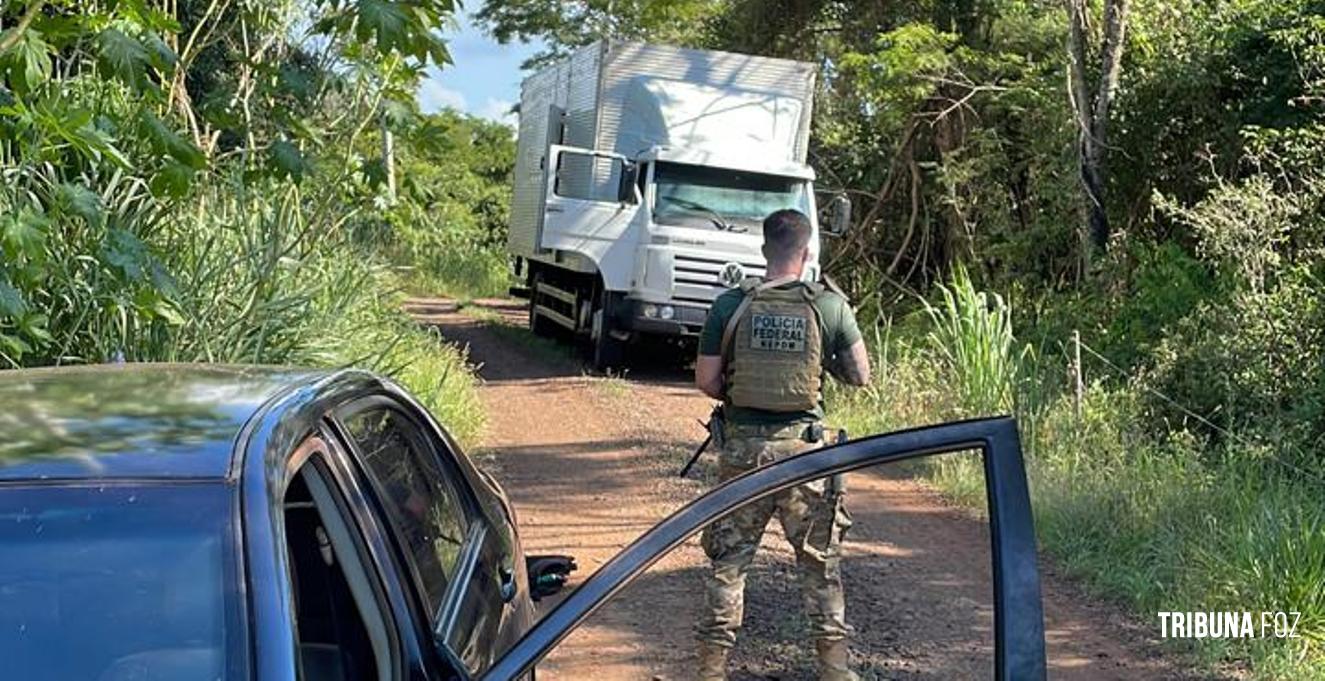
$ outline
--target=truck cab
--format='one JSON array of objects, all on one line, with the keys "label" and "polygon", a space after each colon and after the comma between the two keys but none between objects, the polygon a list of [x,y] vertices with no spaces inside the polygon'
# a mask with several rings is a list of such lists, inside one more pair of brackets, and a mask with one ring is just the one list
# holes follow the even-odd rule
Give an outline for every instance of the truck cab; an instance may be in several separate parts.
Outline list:
[{"label": "truck cab", "polygon": [[[636,274],[628,295],[638,309],[631,319],[633,329],[684,336],[696,335],[711,302],[727,289],[737,286],[745,277],[764,275],[762,220],[777,209],[794,208],[810,216],[816,216],[812,169],[792,164],[777,168],[743,168],[736,159],[726,165],[698,164],[686,154],[654,150],[637,161],[644,176],[642,199],[646,238],[638,245]],[[816,219],[816,232],[812,238],[812,262],[806,275],[817,278],[818,237]]]}]

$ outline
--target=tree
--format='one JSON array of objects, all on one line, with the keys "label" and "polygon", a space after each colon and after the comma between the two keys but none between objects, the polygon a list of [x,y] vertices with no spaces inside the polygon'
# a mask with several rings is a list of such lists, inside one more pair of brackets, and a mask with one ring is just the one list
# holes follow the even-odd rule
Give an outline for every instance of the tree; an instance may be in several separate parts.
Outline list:
[{"label": "tree", "polygon": [[1103,14],[1104,23],[1102,44],[1099,49],[1100,65],[1095,92],[1092,96],[1087,71],[1088,38],[1088,9],[1086,0],[1067,0],[1069,27],[1068,42],[1070,82],[1069,94],[1078,127],[1079,142],[1078,147],[1081,177],[1086,203],[1087,215],[1082,236],[1082,272],[1088,268],[1092,250],[1107,250],[1110,228],[1105,199],[1107,180],[1106,157],[1110,111],[1118,88],[1128,17],[1128,0],[1105,0]]},{"label": "tree", "polygon": [[542,39],[549,47],[524,65],[529,67],[562,55],[571,49],[603,39],[642,40],[677,44],[690,42],[691,32],[721,8],[721,4],[702,0],[587,0],[579,2],[562,2],[558,0],[486,0],[474,18],[501,43]]}]

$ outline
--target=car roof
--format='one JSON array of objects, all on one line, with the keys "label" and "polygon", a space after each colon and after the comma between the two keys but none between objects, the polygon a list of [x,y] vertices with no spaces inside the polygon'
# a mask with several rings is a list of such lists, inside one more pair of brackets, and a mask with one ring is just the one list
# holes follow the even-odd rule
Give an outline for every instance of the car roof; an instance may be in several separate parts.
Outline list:
[{"label": "car roof", "polygon": [[231,470],[237,441],[246,423],[274,398],[291,389],[327,376],[329,372],[277,367],[171,364],[122,364],[6,371],[0,371],[0,482],[66,480],[225,478]]}]

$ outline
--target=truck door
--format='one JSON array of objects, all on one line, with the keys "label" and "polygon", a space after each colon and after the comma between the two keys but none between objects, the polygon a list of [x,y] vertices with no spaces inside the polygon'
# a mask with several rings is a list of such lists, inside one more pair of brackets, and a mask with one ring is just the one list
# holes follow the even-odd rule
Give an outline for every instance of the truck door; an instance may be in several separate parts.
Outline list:
[{"label": "truck door", "polygon": [[640,195],[636,180],[636,167],[623,156],[613,153],[551,144],[548,153],[543,225],[540,241],[541,248],[575,252],[595,262],[609,289],[622,290],[628,287],[630,274],[633,270],[634,241],[624,238],[640,206]]}]

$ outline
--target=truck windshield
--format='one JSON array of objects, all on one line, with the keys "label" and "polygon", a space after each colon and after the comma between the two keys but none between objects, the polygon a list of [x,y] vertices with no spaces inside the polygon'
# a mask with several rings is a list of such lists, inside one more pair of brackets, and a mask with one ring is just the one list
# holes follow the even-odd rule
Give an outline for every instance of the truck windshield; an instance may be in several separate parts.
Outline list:
[{"label": "truck windshield", "polygon": [[658,224],[711,229],[727,229],[738,232],[759,233],[764,217],[777,210],[791,208],[809,213],[805,182],[800,179],[720,168],[665,162],[659,162],[655,171],[656,197],[653,220]]},{"label": "truck windshield", "polygon": [[186,484],[182,485],[87,485],[6,489],[0,492],[0,626],[0,653],[6,679],[230,679],[238,669],[227,669],[228,645],[243,646],[239,599],[230,557],[233,553],[226,529],[232,512],[225,485]]}]

